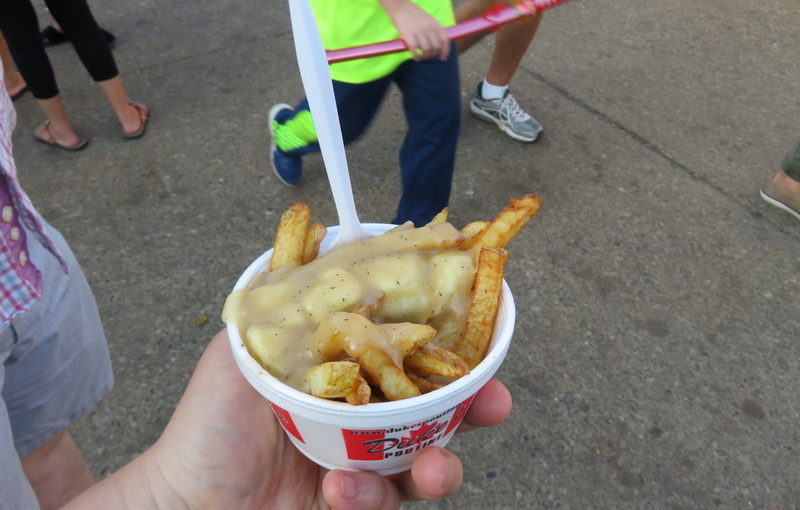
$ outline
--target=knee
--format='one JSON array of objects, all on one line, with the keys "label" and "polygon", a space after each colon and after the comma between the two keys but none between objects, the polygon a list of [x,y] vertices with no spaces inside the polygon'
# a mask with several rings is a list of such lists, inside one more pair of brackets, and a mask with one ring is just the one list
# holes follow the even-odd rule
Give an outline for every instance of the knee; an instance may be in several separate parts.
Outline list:
[{"label": "knee", "polygon": [[460,127],[461,107],[460,97],[457,94],[443,99],[440,104],[433,117],[435,123],[440,129],[449,130],[456,130]]},{"label": "knee", "polygon": [[59,471],[60,466],[63,464],[63,458],[68,450],[68,443],[72,439],[67,430],[68,429],[64,429],[48,440],[30,453],[21,458],[21,462],[26,476],[34,486],[56,475]]}]

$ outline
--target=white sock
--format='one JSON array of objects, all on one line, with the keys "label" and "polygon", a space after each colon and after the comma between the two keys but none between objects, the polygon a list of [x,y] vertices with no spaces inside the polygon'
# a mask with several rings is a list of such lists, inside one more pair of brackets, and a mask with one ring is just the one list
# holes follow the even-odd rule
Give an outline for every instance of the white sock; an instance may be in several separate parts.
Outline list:
[{"label": "white sock", "polygon": [[508,85],[503,86],[499,85],[494,85],[490,83],[486,80],[483,80],[481,88],[481,96],[485,99],[499,99],[503,98],[505,94],[508,89]]}]

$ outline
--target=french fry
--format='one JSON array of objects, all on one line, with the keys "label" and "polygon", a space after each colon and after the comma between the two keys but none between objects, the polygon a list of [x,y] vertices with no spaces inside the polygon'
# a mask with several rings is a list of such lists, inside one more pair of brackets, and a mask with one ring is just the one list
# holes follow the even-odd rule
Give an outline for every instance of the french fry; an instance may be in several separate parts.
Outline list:
[{"label": "french fry", "polygon": [[468,373],[469,368],[466,362],[453,352],[431,344],[426,344],[416,349],[404,358],[404,366],[407,372],[412,371],[418,374],[425,375],[431,375],[449,378],[458,378]]},{"label": "french fry", "polygon": [[403,231],[411,230],[415,228],[415,227],[412,221],[407,221],[399,225],[398,225],[382,234],[383,235]]},{"label": "french fry", "polygon": [[489,222],[485,221],[474,221],[466,225],[460,230],[463,235],[467,238],[475,236],[488,227]]},{"label": "french fry", "polygon": [[430,326],[407,322],[401,323],[382,324],[378,326],[384,334],[388,335],[391,343],[395,347],[401,352],[403,358],[416,349],[428,343],[433,340],[437,333],[436,329]]},{"label": "french fry", "polygon": [[448,208],[446,207],[443,209],[427,223],[428,226],[446,222],[448,217]]},{"label": "french fry", "polygon": [[395,230],[371,239],[371,245],[376,249],[380,249],[384,246],[392,247],[395,252],[403,252],[446,249],[458,246],[463,242],[464,236],[449,223],[441,223],[408,230]]},{"label": "french fry", "polygon": [[360,383],[359,379],[363,380],[360,375],[360,367],[358,363],[351,361],[332,361],[320,364],[311,368],[306,372],[305,379],[312,395],[325,398],[340,398],[347,397]]},{"label": "french fry", "polygon": [[353,309],[352,313],[356,313],[370,319],[375,311],[380,305],[385,295],[384,292],[377,290],[372,290],[363,296],[362,301]]},{"label": "french fry", "polygon": [[505,262],[509,254],[504,249],[481,248],[476,269],[475,279],[473,283],[472,296],[462,336],[453,351],[465,361],[472,370],[483,358],[489,345],[498,308]]},{"label": "french fry", "polygon": [[381,403],[389,401],[381,394],[377,393],[373,391],[369,399],[369,403]]},{"label": "french fry", "polygon": [[302,264],[306,234],[310,217],[310,208],[306,204],[295,202],[282,215],[276,231],[274,246],[269,268],[274,271],[278,269],[295,267]]},{"label": "french fry", "polygon": [[354,385],[345,397],[347,402],[353,405],[365,405],[371,401],[372,392],[370,386],[362,376],[358,375]]},{"label": "french fry", "polygon": [[361,303],[352,310],[352,313],[358,314],[363,316],[368,319],[370,319],[376,308],[374,305]]},{"label": "french fry", "polygon": [[504,248],[541,208],[541,201],[538,196],[532,194],[519,198],[511,198],[509,206],[499,213],[485,229],[462,243],[462,249],[467,249],[474,246],[494,248]]},{"label": "french fry", "polygon": [[390,400],[399,400],[420,395],[420,391],[408,377],[401,368],[394,363],[385,352],[377,348],[371,347],[365,349],[355,357],[373,383],[378,386],[384,395]]},{"label": "french fry", "polygon": [[302,260],[301,264],[305,264],[317,258],[319,251],[319,247],[327,232],[327,227],[323,224],[319,222],[314,222],[307,230],[304,242]]},{"label": "french fry", "polygon": [[[345,246],[330,262],[301,267],[317,259],[327,228],[320,222],[311,224],[309,206],[296,202],[280,216],[269,270],[281,272],[254,280],[246,295],[231,294],[222,313],[227,322],[242,321],[248,351],[264,368],[317,397],[342,400],[354,405],[400,400],[429,393],[468,373],[485,358],[494,329],[508,254],[504,248],[542,207],[539,198],[533,194],[514,199],[491,221],[474,221],[459,230],[449,223],[447,207],[425,225],[416,229],[410,221],[366,241]],[[296,347],[320,364],[307,370],[296,363]],[[461,311],[466,303],[466,318]]]},{"label": "french fry", "polygon": [[417,386],[422,394],[428,393],[442,387],[442,385],[434,382],[420,375],[418,375],[412,372],[407,372],[407,375],[412,382]]}]

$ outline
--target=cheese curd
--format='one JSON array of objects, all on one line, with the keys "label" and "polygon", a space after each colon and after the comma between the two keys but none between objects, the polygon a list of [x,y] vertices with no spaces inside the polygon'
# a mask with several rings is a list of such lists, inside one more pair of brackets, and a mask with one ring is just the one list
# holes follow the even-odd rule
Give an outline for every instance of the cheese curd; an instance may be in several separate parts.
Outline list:
[{"label": "cheese curd", "polygon": [[[393,231],[338,248],[301,267],[258,274],[245,288],[233,292],[227,299],[223,312],[223,321],[237,325],[252,356],[271,373],[291,386],[307,392],[304,375],[308,369],[323,362],[343,359],[345,350],[353,354],[369,347],[381,348],[397,365],[402,366],[402,353],[374,324],[409,322],[433,325],[441,334],[433,341],[446,347],[461,328],[468,309],[475,268],[472,252],[456,248],[463,236],[447,222],[413,229]],[[360,306],[368,306],[373,310],[370,320],[338,312],[351,312]]]}]

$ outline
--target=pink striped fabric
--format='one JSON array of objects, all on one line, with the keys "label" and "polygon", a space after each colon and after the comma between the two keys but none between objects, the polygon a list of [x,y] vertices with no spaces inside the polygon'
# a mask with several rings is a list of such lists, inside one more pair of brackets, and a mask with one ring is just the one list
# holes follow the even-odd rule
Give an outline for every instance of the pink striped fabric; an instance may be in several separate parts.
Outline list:
[{"label": "pink striped fabric", "polygon": [[13,317],[29,308],[41,295],[42,288],[41,273],[29,259],[27,235],[32,233],[59,261],[64,271],[69,272],[64,258],[51,239],[45,232],[42,219],[31,203],[27,195],[21,187],[17,178],[15,162],[13,156],[12,133],[16,123],[16,113],[5,86],[2,68],[0,65],[0,329],[6,326]]}]

